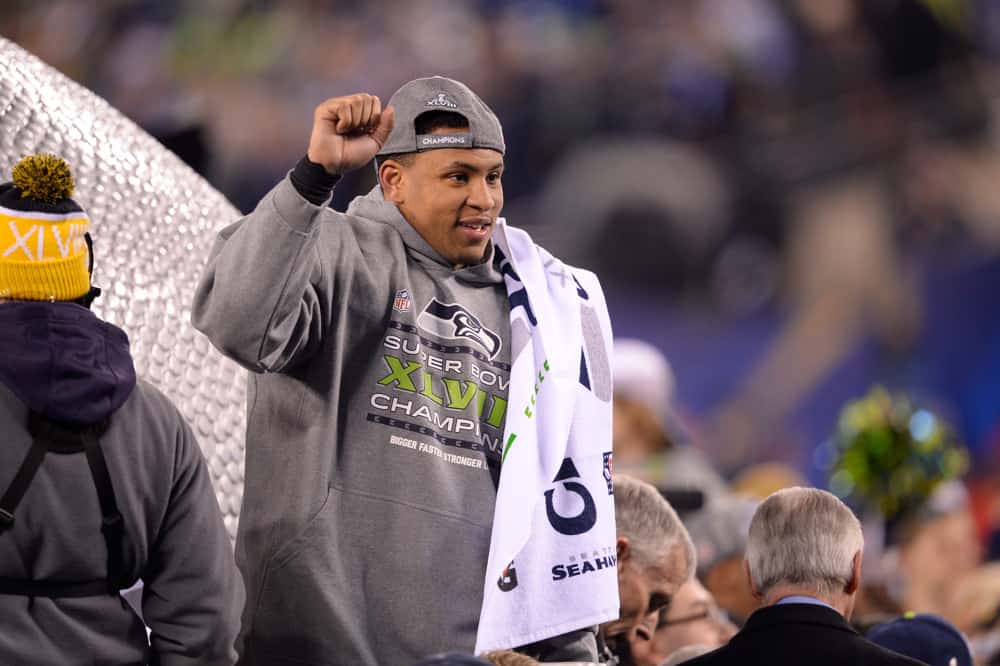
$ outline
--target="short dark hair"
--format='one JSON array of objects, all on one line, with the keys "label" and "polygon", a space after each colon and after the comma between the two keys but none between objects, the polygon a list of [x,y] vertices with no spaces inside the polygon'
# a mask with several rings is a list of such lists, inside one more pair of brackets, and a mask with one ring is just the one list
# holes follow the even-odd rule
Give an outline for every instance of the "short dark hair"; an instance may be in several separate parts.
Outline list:
[{"label": "short dark hair", "polygon": [[415,131],[417,135],[433,133],[435,130],[444,128],[453,129],[465,129],[469,127],[468,120],[460,114],[453,111],[431,110],[418,115],[414,121]]},{"label": "short dark hair", "polygon": [[[468,120],[462,115],[453,111],[433,110],[422,113],[414,119],[415,135],[430,134],[439,129],[469,129]],[[378,168],[386,161],[391,159],[408,167],[412,164],[414,152],[408,153],[397,153],[385,155],[376,159]]]}]

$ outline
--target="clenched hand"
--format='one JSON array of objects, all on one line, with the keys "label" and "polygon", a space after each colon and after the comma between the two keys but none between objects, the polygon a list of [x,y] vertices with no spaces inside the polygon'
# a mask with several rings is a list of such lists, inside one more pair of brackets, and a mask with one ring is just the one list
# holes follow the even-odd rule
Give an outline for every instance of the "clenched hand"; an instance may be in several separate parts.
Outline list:
[{"label": "clenched hand", "polygon": [[362,166],[372,159],[388,138],[394,123],[394,110],[391,106],[383,111],[379,97],[364,93],[328,99],[315,108],[314,121],[307,154],[309,160],[322,165],[330,174],[342,174]]}]

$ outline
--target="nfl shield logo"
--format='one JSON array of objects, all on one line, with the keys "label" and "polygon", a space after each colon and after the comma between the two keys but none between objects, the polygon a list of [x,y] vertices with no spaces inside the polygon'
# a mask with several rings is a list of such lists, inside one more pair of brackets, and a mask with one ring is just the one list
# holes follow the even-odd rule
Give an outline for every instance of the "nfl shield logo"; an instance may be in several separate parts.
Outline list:
[{"label": "nfl shield logo", "polygon": [[612,475],[613,471],[613,452],[603,452],[603,475],[606,482],[609,496],[613,494],[613,479]]},{"label": "nfl shield logo", "polygon": [[406,312],[410,310],[411,304],[410,296],[408,290],[404,289],[396,293],[393,305],[393,309],[398,312]]}]

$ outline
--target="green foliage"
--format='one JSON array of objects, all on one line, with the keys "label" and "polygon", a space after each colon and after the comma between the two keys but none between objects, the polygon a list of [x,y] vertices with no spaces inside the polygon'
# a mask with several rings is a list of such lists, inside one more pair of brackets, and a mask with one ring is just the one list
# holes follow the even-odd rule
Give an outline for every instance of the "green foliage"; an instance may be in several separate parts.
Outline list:
[{"label": "green foliage", "polygon": [[836,452],[836,460],[831,470],[830,487],[834,493],[866,510],[876,511],[888,520],[906,514],[920,507],[940,483],[962,476],[969,467],[968,453],[949,426],[928,410],[914,407],[906,396],[893,396],[882,387],[873,387],[865,398],[848,403],[842,410],[833,442]]}]

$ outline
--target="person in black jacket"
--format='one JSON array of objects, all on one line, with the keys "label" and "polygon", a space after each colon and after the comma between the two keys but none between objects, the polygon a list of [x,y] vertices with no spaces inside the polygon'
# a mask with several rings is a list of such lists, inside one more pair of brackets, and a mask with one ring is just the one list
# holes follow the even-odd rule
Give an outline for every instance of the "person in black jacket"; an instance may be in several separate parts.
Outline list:
[{"label": "person in black jacket", "polygon": [[692,666],[718,666],[731,664],[776,666],[806,664],[810,666],[914,666],[922,663],[870,643],[848,624],[861,578],[863,539],[860,523],[851,511],[836,497],[822,490],[796,487],[778,491],[766,499],[757,510],[750,525],[745,567],[754,594],[763,606],[752,614],[742,629],[723,647],[686,663]]}]

